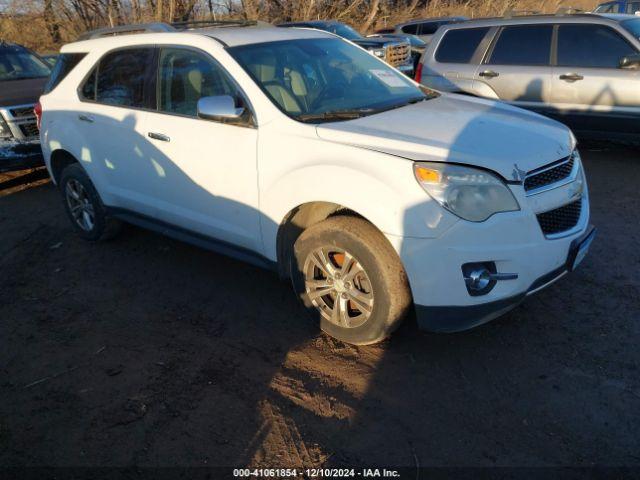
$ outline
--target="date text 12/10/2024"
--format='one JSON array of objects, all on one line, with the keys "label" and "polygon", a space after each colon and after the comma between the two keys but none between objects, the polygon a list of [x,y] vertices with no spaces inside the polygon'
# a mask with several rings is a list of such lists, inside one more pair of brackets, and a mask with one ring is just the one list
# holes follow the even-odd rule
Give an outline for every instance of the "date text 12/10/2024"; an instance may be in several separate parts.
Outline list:
[{"label": "date text 12/10/2024", "polygon": [[306,469],[286,468],[266,468],[250,469],[246,468],[244,469],[233,469],[233,476],[236,478],[294,478],[298,477],[307,478],[400,478],[400,474],[397,470],[382,468],[363,468],[359,469],[347,468],[310,468]]}]

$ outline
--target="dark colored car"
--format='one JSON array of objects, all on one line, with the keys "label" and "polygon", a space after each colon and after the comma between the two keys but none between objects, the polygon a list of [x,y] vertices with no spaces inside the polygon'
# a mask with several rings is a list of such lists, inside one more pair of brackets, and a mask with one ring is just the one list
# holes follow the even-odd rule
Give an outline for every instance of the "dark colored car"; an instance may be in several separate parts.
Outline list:
[{"label": "dark colored car", "polygon": [[40,96],[43,92],[50,73],[50,66],[36,54],[27,48],[14,44],[0,41],[0,172],[16,169],[29,168],[42,164],[42,158],[40,146],[39,135],[34,108]]},{"label": "dark colored car", "polygon": [[618,13],[635,14],[640,11],[640,0],[617,0],[600,4],[594,9],[593,13]]},{"label": "dark colored car", "polygon": [[441,26],[453,23],[459,23],[468,20],[468,17],[458,16],[456,17],[449,17],[431,18],[415,20],[396,25],[393,30],[393,33],[408,34],[415,35],[428,44],[433,36]]},{"label": "dark colored car", "polygon": [[405,34],[393,34],[378,33],[367,36],[367,38],[387,38],[393,40],[400,40],[405,39],[409,41],[411,46],[411,54],[413,62],[414,72],[419,63],[423,53],[425,52],[427,47],[427,43],[422,40],[415,35]]},{"label": "dark colored car", "polygon": [[412,76],[414,70],[411,52],[411,46],[409,40],[398,38],[368,38],[363,36],[349,25],[335,21],[308,21],[304,22],[289,22],[276,25],[279,27],[288,27],[311,28],[317,29],[333,33],[354,43],[364,48],[374,55],[384,60],[392,66],[409,76]]}]

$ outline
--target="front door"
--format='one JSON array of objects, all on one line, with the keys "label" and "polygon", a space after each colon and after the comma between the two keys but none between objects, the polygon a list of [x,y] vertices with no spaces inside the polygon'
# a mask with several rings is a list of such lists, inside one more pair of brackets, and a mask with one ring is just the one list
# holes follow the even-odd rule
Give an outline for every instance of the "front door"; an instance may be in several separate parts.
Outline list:
[{"label": "front door", "polygon": [[594,24],[560,24],[558,28],[557,65],[553,70],[552,99],[556,117],[578,131],[591,131],[595,132],[608,131],[625,134],[640,133],[640,70],[619,68],[620,59],[625,56],[639,52],[630,42],[609,26]]},{"label": "front door", "polygon": [[[209,55],[201,51],[185,47],[168,47],[160,49],[157,95],[158,112],[148,113],[146,125],[148,139],[157,150],[157,155],[151,159],[161,180],[156,191],[158,217],[163,221],[197,233],[255,251],[261,252],[258,208],[257,153],[258,132],[252,122],[252,115],[242,93],[223,68]],[[241,121],[232,123],[200,119],[197,115],[197,103],[200,97],[230,95],[247,110]]]}]

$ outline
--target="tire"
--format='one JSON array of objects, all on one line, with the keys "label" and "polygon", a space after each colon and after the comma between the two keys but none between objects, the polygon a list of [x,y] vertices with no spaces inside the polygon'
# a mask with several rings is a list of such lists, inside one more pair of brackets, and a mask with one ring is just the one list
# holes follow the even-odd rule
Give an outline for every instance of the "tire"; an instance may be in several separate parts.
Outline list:
[{"label": "tire", "polygon": [[106,210],[94,186],[83,168],[78,164],[74,163],[66,167],[61,174],[59,186],[65,209],[74,229],[81,238],[93,242],[111,239],[119,233],[122,223],[118,220],[106,214]]},{"label": "tire", "polygon": [[[412,301],[406,274],[397,254],[386,238],[368,222],[358,217],[335,216],[312,226],[303,232],[294,244],[291,266],[291,276],[295,292],[307,310],[326,334],[350,344],[363,345],[377,343],[388,337],[399,326],[411,307]],[[336,312],[336,299],[339,308]]]}]

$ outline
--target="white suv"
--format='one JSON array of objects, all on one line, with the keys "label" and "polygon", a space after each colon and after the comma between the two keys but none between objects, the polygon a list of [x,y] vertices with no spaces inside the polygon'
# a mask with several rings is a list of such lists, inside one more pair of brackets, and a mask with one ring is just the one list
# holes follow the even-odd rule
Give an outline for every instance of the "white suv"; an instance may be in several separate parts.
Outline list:
[{"label": "white suv", "polygon": [[60,190],[73,226],[82,237],[94,241],[113,236],[121,219],[273,269],[292,280],[294,290],[325,332],[348,343],[365,344],[383,340],[414,309],[421,328],[455,332],[493,319],[574,268],[584,256],[593,237],[585,177],[572,133],[559,123],[504,104],[427,90],[350,42],[320,30],[237,27],[113,36],[66,44],[61,55],[73,55],[78,65],[50,83],[55,87],[41,98],[43,148],[49,172]]}]

